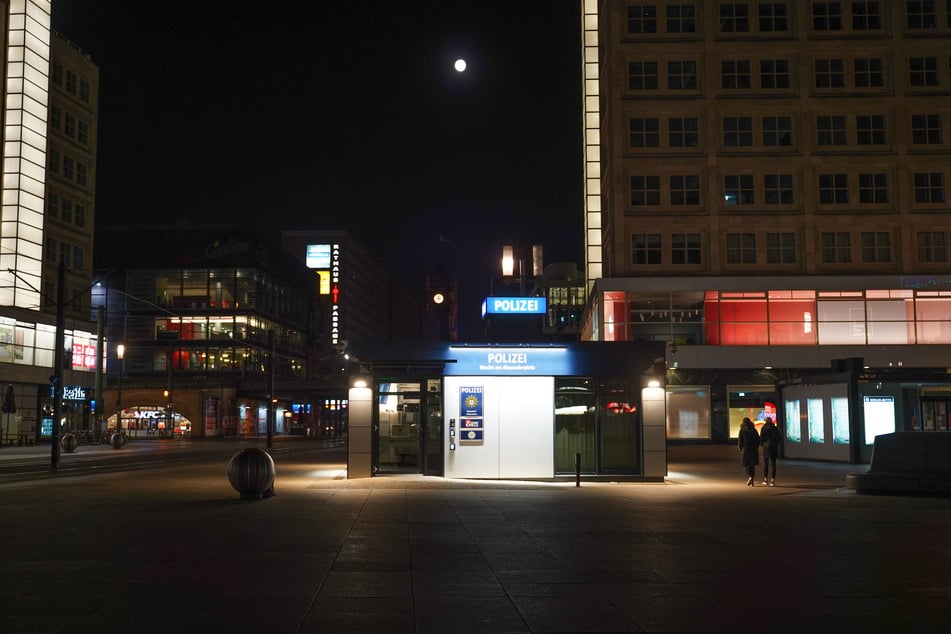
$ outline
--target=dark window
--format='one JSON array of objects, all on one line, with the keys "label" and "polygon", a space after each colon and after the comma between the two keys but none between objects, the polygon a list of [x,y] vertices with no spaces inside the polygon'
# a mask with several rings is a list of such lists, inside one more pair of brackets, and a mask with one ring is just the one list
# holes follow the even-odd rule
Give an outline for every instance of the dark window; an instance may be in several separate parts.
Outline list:
[{"label": "dark window", "polygon": [[659,120],[655,118],[634,118],[629,120],[630,132],[629,137],[631,147],[643,148],[659,146]]},{"label": "dark window", "polygon": [[751,68],[749,60],[726,60],[721,62],[721,84],[723,89],[747,89],[751,88]]},{"label": "dark window", "polygon": [[631,202],[632,206],[660,205],[660,176],[638,176],[631,176]]},{"label": "dark window", "polygon": [[697,89],[697,73],[696,62],[692,61],[672,61],[667,63],[668,69],[668,89],[675,90],[693,90]]},{"label": "dark window", "polygon": [[657,22],[656,17],[656,6],[652,5],[632,5],[628,7],[628,33],[656,33]]},{"label": "dark window", "polygon": [[923,262],[948,262],[948,242],[947,233],[942,231],[917,232],[918,261]]},{"label": "dark window", "polygon": [[880,30],[882,27],[880,2],[875,1],[871,2],[852,2],[852,26],[853,30]]},{"label": "dark window", "polygon": [[668,125],[669,145],[672,147],[698,147],[699,143],[698,123],[698,119],[693,117],[668,118]]},{"label": "dark window", "polygon": [[886,144],[885,116],[881,115],[856,115],[856,121],[857,143],[860,145],[882,145]]},{"label": "dark window", "polygon": [[662,263],[662,245],[661,234],[646,233],[632,235],[632,263],[638,265],[658,265]]},{"label": "dark window", "polygon": [[760,74],[761,88],[766,89],[790,89],[790,69],[788,60],[760,60]]},{"label": "dark window", "polygon": [[937,58],[933,57],[917,57],[909,59],[909,81],[911,86],[939,86],[939,80],[937,62]]},{"label": "dark window", "polygon": [[771,205],[781,204],[786,205],[793,204],[794,200],[793,189],[793,180],[792,175],[786,174],[764,175],[764,204]]},{"label": "dark window", "polygon": [[700,180],[698,176],[692,175],[676,175],[670,177],[670,189],[671,205],[700,205]]},{"label": "dark window", "polygon": [[845,86],[844,64],[842,59],[817,59],[815,62],[815,86],[818,88],[840,88]]},{"label": "dark window", "polygon": [[720,31],[725,33],[742,32],[749,32],[749,8],[747,3],[740,3],[722,2],[719,7],[720,13]]},{"label": "dark window", "polygon": [[836,173],[834,174],[819,174],[819,200],[820,204],[846,204],[849,202],[848,195],[848,181],[847,174]]},{"label": "dark window", "polygon": [[863,204],[880,204],[889,202],[888,181],[887,173],[859,173],[859,202]]},{"label": "dark window", "polygon": [[767,263],[774,264],[796,264],[796,245],[795,234],[790,232],[775,233],[771,232],[766,234],[766,255]]},{"label": "dark window", "polygon": [[762,32],[784,32],[788,30],[788,10],[785,2],[760,2],[758,6],[759,24],[759,30]]},{"label": "dark window", "polygon": [[728,264],[756,264],[756,245],[755,234],[751,233],[727,233],[726,238],[726,252]]},{"label": "dark window", "polygon": [[668,33],[694,33],[696,30],[696,16],[694,4],[673,4],[666,7],[666,27]]},{"label": "dark window", "polygon": [[658,88],[657,67],[657,62],[630,62],[628,66],[629,82],[629,90],[655,90]]},{"label": "dark window", "polygon": [[699,233],[675,233],[671,235],[671,260],[672,264],[702,264],[701,249],[701,241]]},{"label": "dark window", "polygon": [[821,146],[838,145],[845,145],[847,142],[846,129],[846,120],[845,116],[817,116],[817,144]]},{"label": "dark window", "polygon": [[841,9],[840,2],[812,2],[813,27],[815,31],[837,31],[842,29]]},{"label": "dark window", "polygon": [[823,232],[821,235],[822,253],[822,261],[825,263],[847,263],[851,262],[851,241],[849,232]]},{"label": "dark window", "polygon": [[753,145],[753,129],[751,117],[723,117],[723,144],[727,147],[745,147]]},{"label": "dark window", "polygon": [[884,78],[884,67],[883,60],[879,58],[859,58],[854,60],[855,78],[855,86],[862,88],[882,87],[885,85]]},{"label": "dark window", "polygon": [[926,144],[933,145],[942,143],[941,115],[935,114],[928,114],[926,115],[912,115],[912,135],[914,144]]},{"label": "dark window", "polygon": [[861,244],[862,262],[867,263],[883,263],[891,261],[890,233],[885,232],[861,232]]},{"label": "dark window", "polygon": [[762,118],[762,133],[764,146],[792,146],[792,118],[787,116],[768,116]]},{"label": "dark window", "polygon": [[906,4],[907,24],[909,29],[933,29],[937,28],[937,24],[936,3],[932,0],[908,0]]},{"label": "dark window", "polygon": [[945,199],[943,191],[943,174],[940,172],[930,172],[928,173],[920,172],[914,174],[914,194],[916,203],[942,203]]}]

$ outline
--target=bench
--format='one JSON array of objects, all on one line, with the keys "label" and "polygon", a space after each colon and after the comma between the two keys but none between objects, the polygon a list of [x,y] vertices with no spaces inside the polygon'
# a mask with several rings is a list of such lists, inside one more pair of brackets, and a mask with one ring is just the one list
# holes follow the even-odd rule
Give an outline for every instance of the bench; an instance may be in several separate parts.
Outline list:
[{"label": "bench", "polygon": [[862,493],[951,496],[951,432],[896,432],[877,436],[874,441],[872,458],[868,471],[863,473],[850,473],[846,475],[846,486]]}]

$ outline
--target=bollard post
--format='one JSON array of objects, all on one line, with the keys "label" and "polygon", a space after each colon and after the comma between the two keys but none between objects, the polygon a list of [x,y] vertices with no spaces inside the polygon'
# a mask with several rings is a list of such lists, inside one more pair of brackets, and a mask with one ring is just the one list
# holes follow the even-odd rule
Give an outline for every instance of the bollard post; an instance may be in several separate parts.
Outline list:
[{"label": "bollard post", "polygon": [[575,463],[576,479],[576,488],[580,487],[581,467],[581,454],[579,451],[576,455]]}]

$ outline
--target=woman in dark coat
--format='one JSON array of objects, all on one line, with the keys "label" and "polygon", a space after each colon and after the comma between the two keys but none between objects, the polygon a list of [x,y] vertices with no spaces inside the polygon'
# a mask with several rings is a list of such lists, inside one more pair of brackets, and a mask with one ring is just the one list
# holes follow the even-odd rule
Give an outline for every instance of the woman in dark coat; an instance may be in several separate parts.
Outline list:
[{"label": "woman in dark coat", "polygon": [[776,464],[780,446],[783,440],[782,435],[777,426],[773,423],[771,418],[766,417],[765,421],[760,433],[761,440],[763,447],[764,472],[763,485],[775,486]]},{"label": "woman in dark coat", "polygon": [[748,476],[747,486],[754,486],[754,481],[755,469],[759,462],[759,452],[760,440],[759,435],[750,419],[746,416],[741,424],[738,439],[738,448],[741,454],[741,464],[745,469]]}]

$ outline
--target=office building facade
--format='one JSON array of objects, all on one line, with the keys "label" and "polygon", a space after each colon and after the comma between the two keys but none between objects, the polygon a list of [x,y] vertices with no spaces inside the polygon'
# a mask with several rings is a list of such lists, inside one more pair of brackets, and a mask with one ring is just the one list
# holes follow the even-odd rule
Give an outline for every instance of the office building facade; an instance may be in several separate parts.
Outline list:
[{"label": "office building facade", "polygon": [[[88,417],[92,403],[98,347],[95,328],[87,319],[92,241],[98,70],[88,55],[50,28],[50,1],[27,0],[14,2],[0,1],[0,25],[5,35],[0,57],[4,70],[3,99],[3,221],[0,225],[0,384],[13,395],[14,411],[5,412],[0,420],[3,442],[34,442],[51,436],[53,417],[51,380],[59,355],[63,355],[60,378],[63,399],[61,426],[80,429]],[[65,256],[62,320],[57,318],[60,296],[58,281],[61,256]],[[61,213],[63,199],[71,202],[69,223]],[[58,200],[55,217],[49,210],[51,196]],[[56,351],[57,332],[63,335],[63,350]]]},{"label": "office building facade", "polygon": [[[667,342],[668,436],[672,439],[726,441],[734,437],[742,416],[787,418],[783,387],[813,382],[813,377],[838,374],[841,359],[858,359],[861,400],[883,398],[893,405],[894,429],[949,429],[951,378],[946,372],[951,345],[951,253],[949,249],[951,156],[951,11],[941,2],[772,2],[583,0],[586,274],[591,293],[581,338],[600,341],[647,340]],[[826,457],[835,403],[826,398],[799,421],[787,420],[787,453]],[[850,440],[866,446],[871,437],[855,438]]]}]

